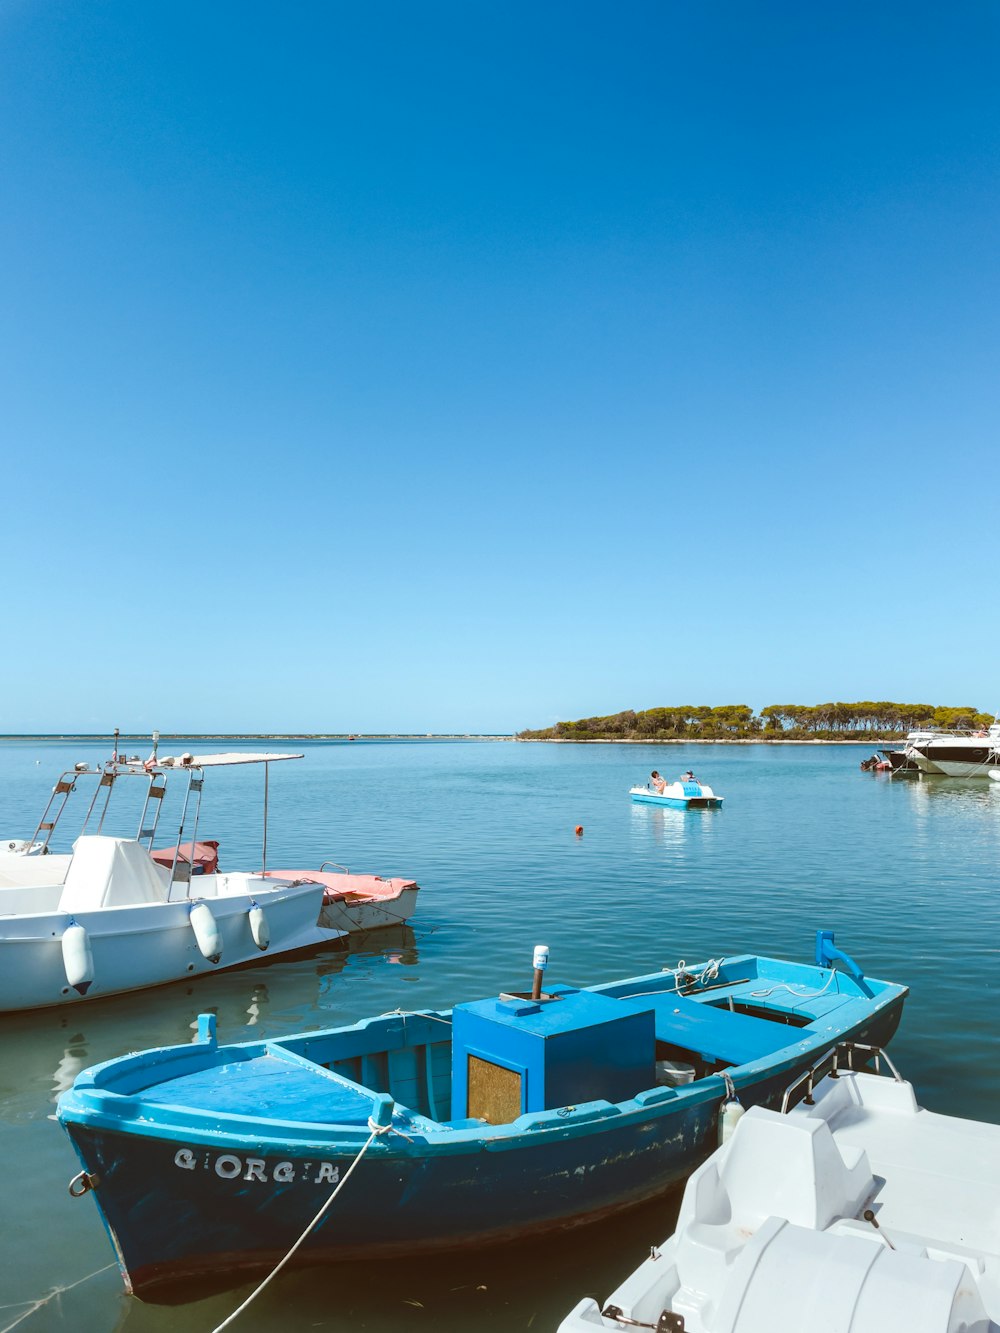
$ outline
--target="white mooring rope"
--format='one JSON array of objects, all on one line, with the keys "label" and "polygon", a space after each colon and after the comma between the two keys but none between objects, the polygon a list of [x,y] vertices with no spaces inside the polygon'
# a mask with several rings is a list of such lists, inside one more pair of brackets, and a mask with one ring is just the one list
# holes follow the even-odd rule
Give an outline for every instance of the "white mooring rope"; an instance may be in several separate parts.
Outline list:
[{"label": "white mooring rope", "polygon": [[836,970],[831,967],[829,976],[823,987],[819,991],[810,992],[794,989],[793,985],[786,983],[777,983],[769,988],[750,992],[750,996],[754,998],[762,998],[767,997],[779,990],[787,990],[794,998],[807,1000],[819,998],[827,991],[831,984],[839,975]]},{"label": "white mooring rope", "polygon": [[9,1323],[4,1326],[0,1333],[10,1333],[27,1319],[43,1308],[51,1301],[94,1277],[98,1276],[116,1267],[114,1262],[84,1277],[66,1285],[56,1287],[43,1297],[33,1301],[16,1302],[0,1306],[0,1311],[6,1311],[24,1305],[23,1311]]},{"label": "white mooring rope", "polygon": [[367,1123],[371,1133],[355,1158],[326,1201],[284,1257],[242,1304],[214,1329],[212,1333],[220,1333],[234,1322],[250,1305],[288,1263],[323,1217],[365,1154],[375,1138],[394,1131],[391,1125],[379,1126],[370,1116]]}]

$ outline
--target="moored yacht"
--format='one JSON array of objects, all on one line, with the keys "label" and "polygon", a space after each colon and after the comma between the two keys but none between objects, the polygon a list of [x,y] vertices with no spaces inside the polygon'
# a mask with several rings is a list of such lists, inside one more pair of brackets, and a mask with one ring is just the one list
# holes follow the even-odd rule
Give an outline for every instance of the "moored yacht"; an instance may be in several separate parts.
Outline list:
[{"label": "moored yacht", "polygon": [[893,773],[898,772],[919,772],[917,766],[904,748],[890,748],[882,747],[879,752],[889,764]]},{"label": "moored yacht", "polygon": [[915,731],[908,735],[904,753],[923,773],[962,777],[986,776],[988,769],[997,762],[1000,751],[1000,722],[995,721],[987,730],[971,733],[931,731]]}]

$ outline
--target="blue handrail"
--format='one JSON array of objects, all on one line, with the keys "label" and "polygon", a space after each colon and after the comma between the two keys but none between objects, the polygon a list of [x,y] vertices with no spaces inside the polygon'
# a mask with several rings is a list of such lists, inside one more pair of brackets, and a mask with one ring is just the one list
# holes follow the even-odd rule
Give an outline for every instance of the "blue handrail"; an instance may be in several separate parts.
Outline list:
[{"label": "blue handrail", "polygon": [[871,999],[873,993],[865,981],[863,970],[857,962],[834,944],[834,932],[830,930],[818,930],[816,934],[816,948],[815,955],[817,966],[825,968],[832,968],[835,962],[839,961],[847,972],[856,980],[865,995]]}]

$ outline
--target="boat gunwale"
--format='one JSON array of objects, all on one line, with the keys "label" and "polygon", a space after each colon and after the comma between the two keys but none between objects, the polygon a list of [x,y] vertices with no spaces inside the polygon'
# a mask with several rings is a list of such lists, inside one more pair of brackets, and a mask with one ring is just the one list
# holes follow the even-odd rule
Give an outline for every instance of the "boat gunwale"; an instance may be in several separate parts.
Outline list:
[{"label": "boat gunwale", "polygon": [[644,803],[653,805],[657,807],[677,809],[706,809],[721,808],[725,798],[719,795],[705,796],[668,796],[656,793],[647,793],[642,789],[635,789],[629,792],[633,803]]},{"label": "boat gunwale", "polygon": [[[213,914],[225,917],[245,914],[247,902],[261,898],[264,906],[308,896],[310,892],[318,892],[320,907],[322,903],[322,887],[304,880],[296,883],[275,880],[273,890],[267,881],[257,888],[252,888],[245,884],[232,892],[209,895],[193,894],[189,897],[161,901],[111,904],[101,907],[72,911],[56,908],[43,912],[0,912],[0,923],[21,922],[29,923],[59,921],[61,925],[70,918],[85,926],[92,937],[108,937],[136,933],[127,927],[126,914],[136,913],[136,930],[145,929],[150,912],[157,911],[165,915],[169,908],[178,919],[177,926],[187,926],[185,918],[194,904],[204,902],[214,909]],[[3,934],[0,938],[0,946],[30,942],[60,944],[47,929],[45,934],[34,935]],[[222,877],[242,875],[248,879],[260,879],[255,872],[222,872]],[[124,929],[110,930],[99,929],[100,923],[110,919]],[[179,981],[188,979],[185,973],[174,978]],[[4,904],[0,888],[0,908]]]},{"label": "boat gunwale", "polygon": [[[280,1119],[135,1100],[135,1094],[182,1076],[168,1067],[194,1062],[191,1074],[224,1063],[239,1063],[278,1053],[315,1070],[317,1076],[331,1077],[371,1098],[373,1111],[381,1098],[392,1097],[350,1079],[283,1044],[287,1041],[315,1042],[332,1035],[368,1033],[382,1023],[387,1033],[405,1028],[405,1018],[449,1021],[450,1010],[426,1010],[373,1016],[350,1025],[244,1043],[197,1042],[159,1048],[109,1060],[81,1073],[59,1102],[57,1117],[63,1124],[170,1142],[234,1143],[260,1151],[329,1150],[336,1144],[352,1152],[371,1132],[367,1125]],[[598,1100],[523,1114],[507,1124],[469,1126],[434,1120],[399,1101],[401,1131],[383,1136],[371,1147],[382,1154],[419,1155],[466,1150],[506,1149],[596,1132],[596,1122],[607,1121],[607,1128],[654,1121],[688,1107],[719,1099],[727,1089],[724,1074],[714,1071],[680,1087],[651,1086],[618,1103]],[[783,1074],[875,1021],[890,1007],[903,1007],[908,987],[865,977],[880,992],[871,999],[858,992],[821,1031],[812,1026],[827,1017],[818,1014],[804,1027],[789,1027],[790,1041],[771,1054],[727,1067],[725,1072],[737,1090]],[[158,1064],[165,1074],[121,1093],[101,1083],[101,1076],[112,1067],[117,1074],[154,1073]],[[583,988],[600,993],[664,979],[674,973],[669,970]],[[725,965],[772,962],[799,972],[829,970],[755,955],[726,957]],[[836,971],[832,974],[857,987],[850,975]],[[402,1044],[428,1047],[432,1041]]]}]

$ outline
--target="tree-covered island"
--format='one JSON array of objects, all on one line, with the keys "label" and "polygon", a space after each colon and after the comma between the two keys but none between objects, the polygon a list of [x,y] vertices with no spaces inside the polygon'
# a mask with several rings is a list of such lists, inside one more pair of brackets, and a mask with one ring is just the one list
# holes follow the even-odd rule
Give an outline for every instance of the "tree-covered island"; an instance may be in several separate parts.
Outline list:
[{"label": "tree-covered island", "polygon": [[916,728],[962,731],[985,729],[994,717],[975,708],[865,701],[851,703],[839,702],[814,705],[768,705],[757,714],[747,705],[657,707],[642,711],[627,710],[613,715],[560,722],[548,728],[517,732],[518,740],[607,741],[846,740],[871,741],[900,739]]}]

